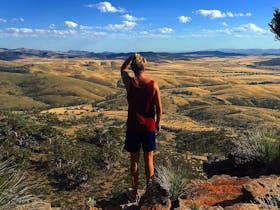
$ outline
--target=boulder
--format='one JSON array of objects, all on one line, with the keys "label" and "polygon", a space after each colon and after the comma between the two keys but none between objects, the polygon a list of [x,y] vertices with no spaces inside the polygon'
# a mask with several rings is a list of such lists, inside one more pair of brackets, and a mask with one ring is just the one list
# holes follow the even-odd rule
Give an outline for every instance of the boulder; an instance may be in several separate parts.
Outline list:
[{"label": "boulder", "polygon": [[168,190],[169,189],[166,189],[158,183],[157,179],[153,176],[148,181],[145,193],[141,198],[139,202],[139,206],[141,210],[169,210],[171,207],[171,202],[169,198],[170,196]]},{"label": "boulder", "polygon": [[224,210],[266,210],[260,206],[262,205],[250,203],[238,203],[236,204],[235,204],[231,206],[225,208]]},{"label": "boulder", "polygon": [[180,199],[179,203],[180,207],[188,207],[199,206],[197,207],[206,206],[217,206],[214,208],[229,206],[236,203],[241,202],[244,200],[242,189],[243,185],[251,179],[247,177],[243,178],[232,177],[227,175],[222,175],[220,176],[214,176],[207,180],[192,180],[193,187]]},{"label": "boulder", "polygon": [[[253,201],[256,202],[260,202],[260,200],[263,200],[267,198],[274,200],[280,202],[280,177],[275,175],[270,175],[272,176],[260,177],[261,178],[251,180],[243,185],[243,191],[245,195],[248,199]],[[280,203],[279,202],[279,207],[280,207]]]},{"label": "boulder", "polygon": [[197,207],[199,206],[192,205],[194,206],[181,206],[177,208],[173,209],[176,210],[193,210],[195,209],[200,210],[224,210],[222,207],[218,206],[210,206],[204,205]]},{"label": "boulder", "polygon": [[247,159],[230,154],[226,157],[220,156],[222,157],[213,157],[209,156],[207,162],[206,160],[203,164],[203,170],[206,174],[208,178],[212,177],[213,175],[217,175],[226,174],[232,176],[242,177],[247,176],[254,177],[258,177],[258,176],[270,174],[269,167],[262,164],[259,161]]},{"label": "boulder", "polygon": [[[180,197],[178,203],[171,202],[169,198],[170,196],[167,189],[160,185],[154,177],[149,180],[145,193],[141,198],[138,205],[130,204],[125,194],[123,194],[114,199],[111,199],[103,203],[97,202],[102,209],[115,210],[121,209],[132,210],[167,210],[171,209],[178,210],[191,210],[195,209],[202,210],[275,210],[280,209],[280,176],[273,175],[260,177],[255,179],[248,177],[244,177],[240,178],[227,175],[216,175],[206,180],[197,179],[191,180],[190,187],[184,195]],[[270,205],[274,203],[274,207]],[[267,202],[270,206],[266,204]]]}]

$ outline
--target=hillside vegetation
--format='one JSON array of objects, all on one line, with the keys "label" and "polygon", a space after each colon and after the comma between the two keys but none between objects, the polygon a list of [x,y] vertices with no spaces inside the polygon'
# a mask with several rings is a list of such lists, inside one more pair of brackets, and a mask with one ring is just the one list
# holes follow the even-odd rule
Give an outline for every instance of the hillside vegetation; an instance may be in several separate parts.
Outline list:
[{"label": "hillside vegetation", "polygon": [[[118,58],[110,59],[90,59],[82,56],[78,58],[32,57],[26,56],[21,59],[0,60],[0,110],[1,137],[0,146],[1,150],[0,155],[1,160],[13,157],[23,171],[27,172],[30,181],[36,180],[43,185],[33,194],[39,194],[53,206],[64,207],[71,205],[85,204],[87,199],[92,198],[99,199],[117,194],[129,188],[128,155],[123,149],[127,111],[126,92],[120,79],[119,70],[123,60]],[[155,153],[155,163],[163,165],[171,162],[187,168],[187,178],[206,177],[202,170],[202,162],[209,153],[222,155],[230,150],[234,142],[246,131],[260,127],[280,129],[280,66],[261,66],[256,63],[276,58],[278,56],[239,56],[229,57],[225,55],[217,57],[198,54],[191,54],[188,59],[176,60],[159,57],[148,62],[147,76],[157,81],[160,87],[163,105],[163,114],[162,129],[157,138],[157,149]],[[144,177],[142,168],[140,177]]]}]

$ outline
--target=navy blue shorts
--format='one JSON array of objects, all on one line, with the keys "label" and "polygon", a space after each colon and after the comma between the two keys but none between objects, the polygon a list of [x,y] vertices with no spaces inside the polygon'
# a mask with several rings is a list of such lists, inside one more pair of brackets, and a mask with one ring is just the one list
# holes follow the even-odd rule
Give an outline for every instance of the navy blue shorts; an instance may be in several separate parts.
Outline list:
[{"label": "navy blue shorts", "polygon": [[139,152],[142,146],[143,151],[148,152],[152,151],[156,149],[155,138],[156,140],[155,131],[149,132],[151,131],[126,131],[126,136],[124,149],[129,152]]}]

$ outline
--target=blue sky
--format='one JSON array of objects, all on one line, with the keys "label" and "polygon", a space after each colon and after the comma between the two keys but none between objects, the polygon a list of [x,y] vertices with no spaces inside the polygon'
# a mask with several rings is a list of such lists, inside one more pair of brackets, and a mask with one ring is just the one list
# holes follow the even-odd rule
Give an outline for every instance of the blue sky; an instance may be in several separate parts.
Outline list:
[{"label": "blue sky", "polygon": [[99,52],[108,51],[114,52],[161,51],[178,52],[200,50],[230,48],[280,48],[280,42],[275,41],[273,35],[269,30],[268,24],[272,17],[273,7],[280,7],[280,2],[276,0],[161,0],[154,1],[144,0],[110,0],[106,1],[86,0],[0,0],[0,47],[13,48],[21,47],[48,50],[83,50]]}]

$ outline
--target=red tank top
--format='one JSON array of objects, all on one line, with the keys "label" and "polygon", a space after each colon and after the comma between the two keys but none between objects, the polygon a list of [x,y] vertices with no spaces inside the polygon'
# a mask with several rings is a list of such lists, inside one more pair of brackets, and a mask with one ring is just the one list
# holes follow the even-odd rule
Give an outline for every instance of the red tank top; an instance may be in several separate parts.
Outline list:
[{"label": "red tank top", "polygon": [[152,80],[147,84],[144,86],[140,86],[136,84],[134,80],[131,80],[129,90],[127,94],[128,107],[127,130],[132,131],[155,131],[156,128],[155,123],[155,113],[154,92],[154,81]]}]

